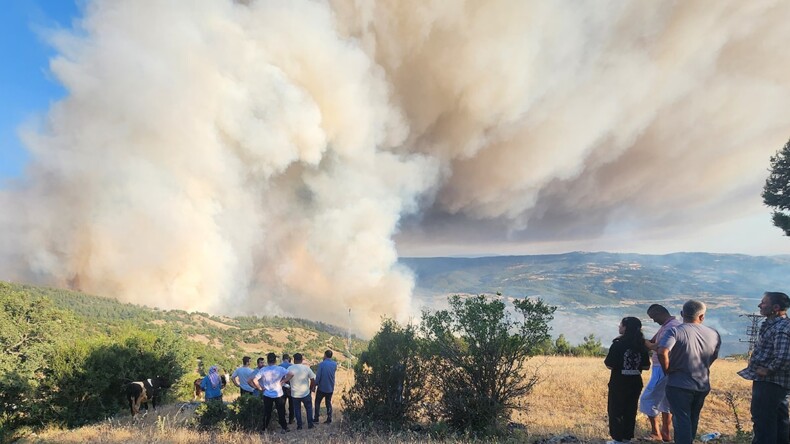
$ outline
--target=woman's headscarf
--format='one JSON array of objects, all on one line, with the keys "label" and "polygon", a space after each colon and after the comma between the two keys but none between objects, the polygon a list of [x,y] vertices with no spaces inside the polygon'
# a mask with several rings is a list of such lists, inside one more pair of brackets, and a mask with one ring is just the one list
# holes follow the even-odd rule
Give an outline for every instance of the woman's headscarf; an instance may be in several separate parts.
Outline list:
[{"label": "woman's headscarf", "polygon": [[214,365],[210,367],[208,376],[212,385],[212,388],[216,389],[221,383],[220,377],[218,373],[218,369],[216,365]]}]

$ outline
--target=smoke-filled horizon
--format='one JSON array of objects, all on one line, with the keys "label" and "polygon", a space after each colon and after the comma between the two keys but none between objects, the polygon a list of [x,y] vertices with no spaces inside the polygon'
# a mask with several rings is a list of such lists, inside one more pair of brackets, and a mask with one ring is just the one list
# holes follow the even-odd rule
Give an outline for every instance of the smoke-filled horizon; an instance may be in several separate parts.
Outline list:
[{"label": "smoke-filled horizon", "polygon": [[432,245],[589,242],[612,233],[638,238],[648,233],[702,229],[755,211],[770,156],[790,137],[789,64],[783,48],[790,39],[790,4],[780,1],[643,3],[616,1],[601,3],[506,1],[144,1],[88,2],[74,29],[53,31],[50,38],[58,53],[49,67],[68,94],[22,134],[31,159],[23,177],[0,191],[0,226],[0,278],[60,285],[147,305],[231,314],[278,314],[343,323],[350,307],[356,332],[373,332],[383,315],[403,319],[413,314],[411,273],[397,265],[397,248],[424,250]]}]

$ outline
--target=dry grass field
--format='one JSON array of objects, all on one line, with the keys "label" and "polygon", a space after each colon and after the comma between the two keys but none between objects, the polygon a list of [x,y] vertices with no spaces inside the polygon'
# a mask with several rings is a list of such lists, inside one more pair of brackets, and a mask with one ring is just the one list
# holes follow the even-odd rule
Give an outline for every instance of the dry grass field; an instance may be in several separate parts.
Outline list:
[{"label": "dry grass field", "polygon": [[[335,397],[336,421],[330,425],[321,424],[312,430],[292,431],[288,434],[200,433],[186,427],[194,409],[194,405],[175,404],[161,408],[158,415],[153,413],[140,420],[133,422],[127,413],[101,424],[70,430],[48,430],[21,440],[26,443],[202,443],[212,442],[233,443],[258,443],[281,442],[290,443],[313,442],[344,443],[431,442],[425,435],[407,433],[394,436],[361,436],[349,435],[342,426],[342,392],[350,388],[352,375],[347,369],[338,372],[338,390]],[[526,426],[525,433],[517,438],[518,442],[534,442],[539,439],[569,434],[586,443],[602,443],[607,440],[606,389],[609,374],[600,358],[537,357],[529,362],[541,374],[541,382],[527,399],[528,409],[516,413],[512,421]],[[725,393],[735,395],[735,406],[744,429],[750,430],[749,412],[750,384],[734,373],[745,366],[744,361],[718,360],[712,367],[712,393],[708,396],[700,421],[700,433],[718,431],[726,436],[721,442],[733,442],[736,429],[735,415],[725,399]],[[648,420],[641,414],[638,420],[636,437],[648,435]],[[647,381],[649,372],[642,374]]]},{"label": "dry grass field", "polygon": [[[513,421],[525,424],[529,435],[537,437],[570,434],[590,443],[604,442],[608,437],[607,414],[607,386],[609,371],[603,364],[602,358],[585,358],[551,357],[547,358],[535,358],[530,362],[537,367],[542,380],[527,401],[529,405],[526,411],[516,414]],[[751,384],[735,373],[745,367],[745,361],[723,360],[715,361],[711,369],[712,390],[705,403],[700,420],[699,433],[717,432],[733,437],[736,432],[735,415],[725,399],[725,394],[729,392],[735,396],[735,406],[744,429],[751,430],[749,407],[751,392]],[[649,425],[646,416],[639,414],[635,437],[647,436],[649,432]],[[643,372],[644,384],[649,378],[649,372]]]}]

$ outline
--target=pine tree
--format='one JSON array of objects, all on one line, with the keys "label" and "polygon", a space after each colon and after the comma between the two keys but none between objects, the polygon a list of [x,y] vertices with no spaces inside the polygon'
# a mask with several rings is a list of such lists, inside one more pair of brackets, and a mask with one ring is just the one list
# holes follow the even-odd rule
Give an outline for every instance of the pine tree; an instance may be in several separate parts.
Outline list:
[{"label": "pine tree", "polygon": [[768,206],[774,208],[773,217],[773,224],[783,230],[786,236],[790,236],[790,140],[784,146],[784,148],[771,157],[771,161],[770,174],[766,180],[762,195],[764,203]]}]

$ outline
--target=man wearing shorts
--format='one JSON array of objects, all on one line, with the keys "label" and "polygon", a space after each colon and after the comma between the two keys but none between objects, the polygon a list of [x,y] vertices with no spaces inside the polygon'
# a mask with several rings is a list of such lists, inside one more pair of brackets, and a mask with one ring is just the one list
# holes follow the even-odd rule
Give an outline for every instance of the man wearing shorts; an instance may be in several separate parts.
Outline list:
[{"label": "man wearing shorts", "polygon": [[[669,442],[671,440],[670,435],[671,413],[665,392],[667,379],[660,365],[656,351],[659,341],[667,331],[681,324],[679,320],[672,316],[664,306],[657,304],[653,304],[648,308],[647,313],[652,320],[661,326],[652,339],[645,341],[647,348],[654,351],[651,360],[652,364],[651,377],[640,398],[639,405],[639,411],[647,415],[651,426],[650,440]],[[657,417],[661,413],[661,427],[660,431]]]}]

